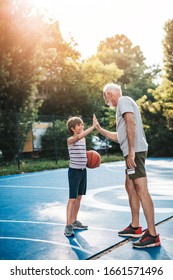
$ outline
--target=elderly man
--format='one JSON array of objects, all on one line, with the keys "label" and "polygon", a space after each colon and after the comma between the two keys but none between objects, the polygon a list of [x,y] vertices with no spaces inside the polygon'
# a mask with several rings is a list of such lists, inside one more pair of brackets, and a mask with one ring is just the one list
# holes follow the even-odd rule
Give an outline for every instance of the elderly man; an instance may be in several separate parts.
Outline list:
[{"label": "elderly man", "polygon": [[[120,87],[114,83],[106,84],[103,90],[103,96],[105,104],[116,109],[116,128],[117,132],[111,132],[101,127],[95,115],[94,124],[99,133],[108,138],[119,143],[126,163],[126,172],[125,185],[128,196],[132,219],[130,224],[127,228],[117,233],[121,236],[140,237],[139,241],[133,242],[133,247],[142,248],[160,246],[160,238],[156,231],[154,220],[154,208],[152,200],[148,190],[146,170],[145,167],[145,161],[147,154],[148,146],[143,128],[142,121],[139,109],[135,101],[130,97],[126,96],[122,96],[122,92]],[[142,234],[142,228],[139,223],[140,203],[141,203],[146,220],[148,229]]]}]

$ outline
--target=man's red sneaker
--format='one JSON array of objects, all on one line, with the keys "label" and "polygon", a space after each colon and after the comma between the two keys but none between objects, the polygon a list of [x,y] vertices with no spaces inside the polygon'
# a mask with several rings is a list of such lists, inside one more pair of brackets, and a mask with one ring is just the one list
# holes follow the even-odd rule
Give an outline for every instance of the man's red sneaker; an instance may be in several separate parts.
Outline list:
[{"label": "man's red sneaker", "polygon": [[154,237],[155,236],[151,236],[148,230],[146,230],[142,237],[137,241],[133,243],[133,247],[138,248],[143,248],[156,247],[161,245],[160,238],[159,234]]},{"label": "man's red sneaker", "polygon": [[137,229],[132,228],[130,224],[128,227],[123,230],[118,232],[119,237],[120,236],[135,237],[141,237],[142,233],[142,227],[138,227]]}]

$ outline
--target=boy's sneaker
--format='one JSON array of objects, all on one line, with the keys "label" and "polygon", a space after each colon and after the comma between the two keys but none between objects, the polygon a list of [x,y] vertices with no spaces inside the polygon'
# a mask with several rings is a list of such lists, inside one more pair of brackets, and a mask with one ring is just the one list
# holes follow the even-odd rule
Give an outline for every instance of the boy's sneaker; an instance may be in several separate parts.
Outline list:
[{"label": "boy's sneaker", "polygon": [[67,225],[65,228],[65,232],[64,233],[66,237],[70,237],[74,236],[74,231],[72,225]]},{"label": "boy's sneaker", "polygon": [[75,230],[79,229],[77,230],[84,230],[88,229],[88,226],[83,225],[81,222],[77,221],[75,221],[72,225],[73,229]]},{"label": "boy's sneaker", "polygon": [[142,227],[139,227],[135,229],[131,227],[131,225],[128,226],[128,227],[123,230],[118,232],[118,235],[121,236],[136,237],[141,237],[142,233]]},{"label": "boy's sneaker", "polygon": [[159,234],[155,237],[151,236],[148,230],[146,230],[142,237],[137,241],[135,242],[133,242],[133,247],[138,248],[143,248],[156,247],[161,245],[160,240]]}]

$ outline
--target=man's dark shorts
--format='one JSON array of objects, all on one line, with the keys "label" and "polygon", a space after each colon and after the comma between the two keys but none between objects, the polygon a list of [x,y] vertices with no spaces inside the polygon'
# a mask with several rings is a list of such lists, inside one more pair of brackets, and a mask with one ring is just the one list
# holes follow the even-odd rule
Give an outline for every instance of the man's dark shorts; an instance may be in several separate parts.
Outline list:
[{"label": "man's dark shorts", "polygon": [[127,163],[127,156],[125,157],[126,165],[126,169],[127,167],[126,171],[125,169],[126,175],[127,173],[130,179],[134,179],[144,177],[146,177],[145,160],[147,156],[147,152],[139,152],[135,153],[135,162],[137,166],[134,171],[134,174],[132,169],[132,171],[129,170],[128,172]]},{"label": "man's dark shorts", "polygon": [[69,189],[69,198],[74,199],[78,197],[78,195],[84,195],[86,194],[87,180],[87,172],[86,168],[84,169],[79,169],[69,168],[68,171]]}]

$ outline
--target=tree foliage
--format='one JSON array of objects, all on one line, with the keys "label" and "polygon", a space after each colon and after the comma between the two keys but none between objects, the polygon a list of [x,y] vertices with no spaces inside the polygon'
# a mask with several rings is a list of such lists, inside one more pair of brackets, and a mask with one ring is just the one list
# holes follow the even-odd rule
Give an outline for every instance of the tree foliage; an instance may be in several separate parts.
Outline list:
[{"label": "tree foliage", "polygon": [[164,60],[165,78],[166,78],[170,81],[173,82],[173,20],[169,20],[164,24],[165,37],[163,41],[164,55]]},{"label": "tree foliage", "polygon": [[39,66],[42,68],[42,72],[41,81],[39,87],[39,94],[41,99],[42,97],[44,101],[42,106],[39,111],[39,114],[48,114],[53,113],[59,116],[65,116],[70,113],[73,114],[78,107],[79,103],[75,104],[78,80],[82,79],[81,78],[80,67],[78,60],[79,60],[79,54],[74,48],[73,44],[74,44],[73,40],[69,43],[64,42],[59,30],[59,26],[56,21],[51,27],[49,24],[49,31],[51,31],[48,38],[49,43],[42,47],[42,58],[44,58],[43,64]]},{"label": "tree foliage", "polygon": [[144,128],[149,146],[149,156],[172,156],[172,148],[171,150],[172,145],[173,137],[172,133],[170,129],[168,129],[166,119],[164,116],[163,110],[163,103],[156,100],[157,97],[155,96],[154,91],[150,96],[150,97],[145,95],[140,99],[137,102],[140,108],[142,116],[144,127]]},{"label": "tree foliage", "polygon": [[149,70],[144,62],[145,59],[141,51],[139,46],[133,46],[132,42],[124,35],[115,35],[114,37],[108,38],[104,41],[101,42],[99,46],[97,55],[102,62],[107,65],[114,63],[117,65],[118,69],[122,69],[123,73],[118,79],[117,81],[113,79],[112,82],[118,82],[122,87],[124,95],[128,95],[135,99],[139,98],[145,94],[149,86],[153,88],[154,86],[151,75]]},{"label": "tree foliage", "polygon": [[40,17],[30,16],[28,5],[23,11],[23,3],[20,1],[5,1],[0,9],[0,30],[1,34],[0,45],[0,57],[1,61],[0,68],[0,106],[1,112],[19,112],[26,113],[33,112],[33,110],[37,105],[35,101],[35,97],[37,92],[36,84],[37,76],[37,66],[36,51],[38,39],[40,35],[40,30],[34,27],[40,25]]},{"label": "tree foliage", "polygon": [[165,29],[166,33],[163,41],[164,53],[164,73],[162,81],[160,85],[154,90],[149,90],[148,96],[144,95],[138,102],[139,106],[140,106],[146,131],[147,136],[149,143],[149,150],[150,154],[160,156],[173,156],[172,144],[173,142],[173,79],[172,81],[173,73],[173,50],[172,39],[171,37],[173,33],[173,19],[165,23]]},{"label": "tree foliage", "polygon": [[[173,24],[171,20],[165,24],[165,38],[163,42],[165,58],[164,69],[165,73],[162,84],[156,90],[156,77],[160,70],[159,67],[148,68],[145,64],[145,59],[139,46],[134,46],[130,40],[124,35],[116,35],[103,41],[99,44],[97,53],[86,60],[81,60],[80,54],[76,49],[76,45],[72,37],[68,42],[63,39],[59,26],[59,22],[49,19],[43,14],[36,12],[27,0],[0,0],[0,72],[0,149],[4,152],[9,151],[9,158],[14,158],[19,145],[21,151],[25,136],[33,121],[41,119],[43,115],[55,115],[64,122],[70,115],[82,115],[89,123],[94,112],[108,129],[114,129],[115,123],[113,113],[103,105],[102,88],[106,82],[115,82],[122,85],[123,95],[129,95],[135,99],[142,98],[139,102],[147,131],[151,135],[158,135],[157,139],[163,139],[154,125],[155,120],[162,129],[164,133],[171,134],[172,122],[173,68],[173,48],[172,44]],[[18,144],[16,139],[18,133],[20,137]],[[16,128],[20,124],[20,132]]]},{"label": "tree foliage", "polygon": [[1,122],[0,132],[1,136],[0,138],[1,148],[6,156],[5,150],[9,150],[9,146],[13,147],[8,154],[9,158],[14,156],[16,149],[16,118],[11,117],[14,112],[21,113],[30,113],[31,118],[35,116],[36,110],[39,105],[36,101],[37,87],[36,89],[37,72],[36,74],[37,68],[36,51],[38,38],[40,34],[35,27],[40,23],[40,17],[31,17],[29,8],[27,5],[23,10],[23,5],[25,1],[0,1],[0,31],[1,35],[0,42],[0,58],[1,62],[0,67],[0,109],[2,124]]}]

